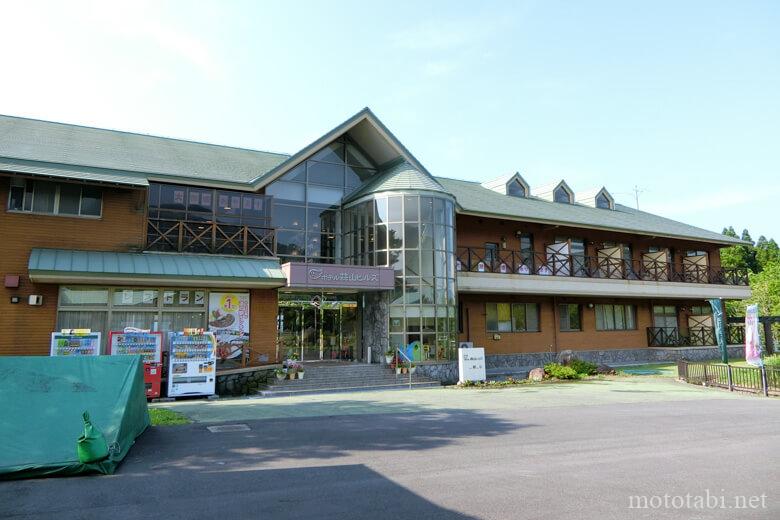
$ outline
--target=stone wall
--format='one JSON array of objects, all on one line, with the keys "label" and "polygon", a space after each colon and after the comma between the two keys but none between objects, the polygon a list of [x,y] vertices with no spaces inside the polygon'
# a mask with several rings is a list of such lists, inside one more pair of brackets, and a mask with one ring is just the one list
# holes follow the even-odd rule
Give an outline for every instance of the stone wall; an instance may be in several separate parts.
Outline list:
[{"label": "stone wall", "polygon": [[[694,361],[720,359],[720,352],[718,347],[692,347],[682,348],[667,348],[619,349],[573,351],[573,355],[577,358],[599,364],[616,365],[673,361],[685,359]],[[541,366],[556,359],[556,353],[522,353],[520,354],[486,355],[486,368],[529,367]],[[744,346],[729,346],[729,357],[735,359],[744,359]]]},{"label": "stone wall", "polygon": [[362,310],[362,325],[363,329],[362,342],[364,349],[370,348],[372,352],[371,357],[372,363],[378,363],[383,361],[384,353],[389,348],[389,300],[387,291],[365,292],[365,304]]},{"label": "stone wall", "polygon": [[216,389],[216,393],[221,396],[238,396],[254,394],[260,388],[265,386],[269,378],[274,376],[273,372],[279,365],[255,367],[229,370],[217,374]]},{"label": "stone wall", "polygon": [[447,362],[421,363],[416,364],[417,369],[416,373],[430,378],[438,380],[445,384],[453,384],[457,383],[459,377],[457,361],[451,361]]}]

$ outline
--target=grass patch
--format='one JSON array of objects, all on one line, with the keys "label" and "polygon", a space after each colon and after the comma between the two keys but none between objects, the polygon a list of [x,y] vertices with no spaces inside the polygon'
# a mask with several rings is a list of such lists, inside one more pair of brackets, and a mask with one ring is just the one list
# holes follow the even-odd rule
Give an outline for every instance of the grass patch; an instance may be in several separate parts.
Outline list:
[{"label": "grass patch", "polygon": [[192,422],[191,420],[181,413],[164,408],[148,408],[152,426],[169,426],[189,424]]}]

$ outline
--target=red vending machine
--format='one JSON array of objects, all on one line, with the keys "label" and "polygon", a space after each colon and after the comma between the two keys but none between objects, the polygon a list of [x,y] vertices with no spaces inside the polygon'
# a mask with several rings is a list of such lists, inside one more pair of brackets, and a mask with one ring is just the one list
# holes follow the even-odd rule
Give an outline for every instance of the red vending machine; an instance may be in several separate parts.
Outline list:
[{"label": "red vending machine", "polygon": [[144,377],[147,398],[159,397],[161,392],[162,362],[162,332],[134,331],[113,331],[109,333],[108,344],[108,354],[113,355],[141,355],[144,363]]}]

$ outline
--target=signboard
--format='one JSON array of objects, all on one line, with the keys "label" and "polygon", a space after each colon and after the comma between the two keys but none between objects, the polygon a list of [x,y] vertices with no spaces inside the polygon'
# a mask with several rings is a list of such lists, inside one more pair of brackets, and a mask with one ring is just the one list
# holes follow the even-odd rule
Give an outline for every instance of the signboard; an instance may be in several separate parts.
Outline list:
[{"label": "signboard", "polygon": [[485,353],[484,348],[458,348],[459,374],[459,382],[476,381],[486,381]]},{"label": "signboard", "polygon": [[287,280],[287,287],[316,288],[338,288],[360,290],[389,290],[394,288],[394,269],[389,267],[380,267],[326,264],[302,263],[286,263],[281,266]]},{"label": "signboard", "polygon": [[216,340],[213,333],[197,331],[193,333],[181,332],[170,332],[169,357],[168,396],[172,397],[188,395],[211,395],[215,393],[216,371]]},{"label": "signboard", "polygon": [[53,332],[51,335],[50,356],[65,356],[69,355],[80,356],[90,355],[95,356],[100,355],[101,336],[100,332],[92,332],[88,329],[76,329],[72,330],[64,330],[60,332]]},{"label": "signboard", "polygon": [[249,317],[249,293],[238,292],[234,293],[212,292],[209,296],[209,313],[208,330],[214,333],[217,343],[217,357],[222,360],[235,358],[240,356],[244,346],[248,346],[250,330]]},{"label": "signboard", "polygon": [[746,307],[745,322],[745,350],[746,362],[751,365],[758,366],[762,365],[760,340],[758,323],[759,325],[758,305],[750,305]]}]

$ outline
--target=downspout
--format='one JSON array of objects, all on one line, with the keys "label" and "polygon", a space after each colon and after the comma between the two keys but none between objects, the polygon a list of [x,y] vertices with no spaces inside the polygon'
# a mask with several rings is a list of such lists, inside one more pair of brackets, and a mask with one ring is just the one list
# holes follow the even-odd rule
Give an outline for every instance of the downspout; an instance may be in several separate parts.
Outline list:
[{"label": "downspout", "polygon": [[558,305],[557,300],[557,296],[553,296],[553,312],[554,316],[553,331],[553,353],[557,354],[559,350],[558,339],[558,327],[560,323],[560,318]]}]

